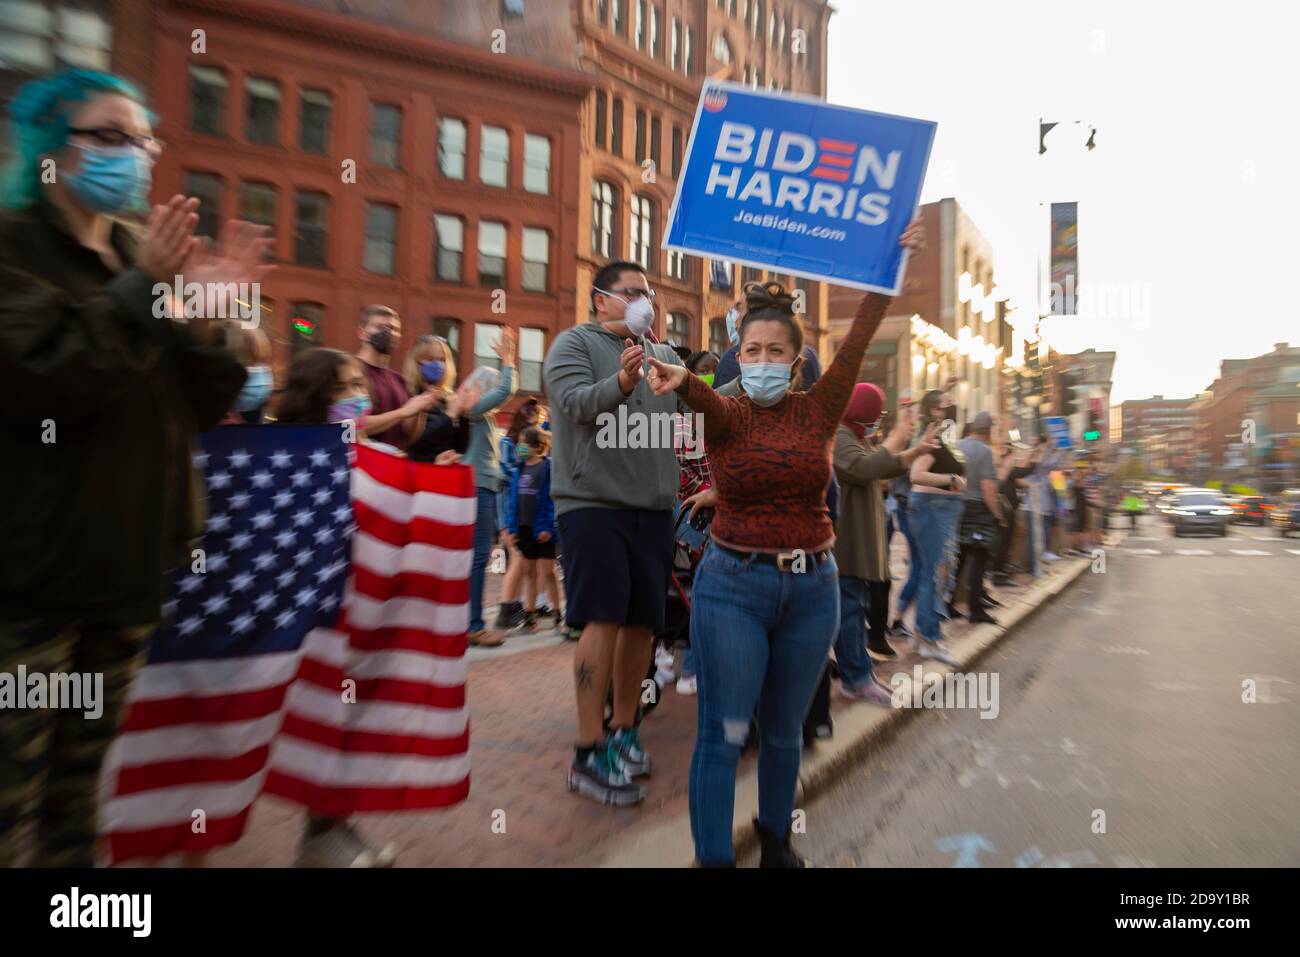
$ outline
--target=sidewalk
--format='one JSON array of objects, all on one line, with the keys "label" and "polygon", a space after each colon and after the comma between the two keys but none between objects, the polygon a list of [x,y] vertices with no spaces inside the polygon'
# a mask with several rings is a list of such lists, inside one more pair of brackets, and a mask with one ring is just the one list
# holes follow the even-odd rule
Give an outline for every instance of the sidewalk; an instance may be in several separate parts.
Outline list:
[{"label": "sidewalk", "polygon": [[[570,794],[564,784],[575,732],[572,680],[573,645],[551,630],[534,635],[512,635],[501,649],[470,649],[468,682],[472,774],[469,800],[452,809],[423,813],[359,815],[358,828],[375,842],[396,842],[401,866],[689,866],[692,856],[687,807],[688,772],[695,734],[695,698],[678,696],[671,685],[642,728],[642,739],[654,762],[654,775],[646,780],[647,800],[634,808],[608,808]],[[914,712],[842,700],[836,681],[833,696],[834,737],[805,752],[801,800],[823,785],[892,726]],[[1043,579],[995,591],[1005,607],[994,610],[1002,624],[973,626],[961,619],[945,625],[945,635],[964,669],[1000,638],[1090,567],[1086,558],[1055,561]],[[275,799],[263,798],[255,805],[248,831],[239,843],[211,856],[214,866],[288,866],[293,863],[302,812]],[[752,750],[741,762],[735,814],[738,851],[750,838],[748,823],[756,811],[755,761]],[[923,663],[897,642],[898,660],[874,665],[883,681]],[[906,573],[906,549],[899,535],[891,561],[896,575]],[[485,599],[494,610],[502,576],[490,573]],[[933,662],[924,662],[926,672],[937,669]]]}]

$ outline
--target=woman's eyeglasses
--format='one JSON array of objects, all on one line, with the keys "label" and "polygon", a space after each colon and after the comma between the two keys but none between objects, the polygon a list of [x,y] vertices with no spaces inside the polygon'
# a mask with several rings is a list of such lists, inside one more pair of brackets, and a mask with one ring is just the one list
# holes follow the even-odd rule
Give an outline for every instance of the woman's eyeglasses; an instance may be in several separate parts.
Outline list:
[{"label": "woman's eyeglasses", "polygon": [[91,137],[99,144],[110,147],[119,147],[130,145],[154,155],[161,153],[166,144],[161,140],[150,135],[134,135],[115,128],[70,128],[69,134]]}]

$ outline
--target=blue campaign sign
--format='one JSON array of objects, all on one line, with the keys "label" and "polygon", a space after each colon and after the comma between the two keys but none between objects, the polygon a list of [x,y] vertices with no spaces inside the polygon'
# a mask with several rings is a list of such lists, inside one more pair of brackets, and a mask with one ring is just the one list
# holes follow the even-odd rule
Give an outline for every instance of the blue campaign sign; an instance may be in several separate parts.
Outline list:
[{"label": "blue campaign sign", "polygon": [[900,290],[907,257],[898,240],[916,212],[936,125],[932,122],[835,106],[809,97],[756,90],[734,83],[707,81],[703,89],[664,239],[663,247],[894,295]]},{"label": "blue campaign sign", "polygon": [[1068,418],[1060,416],[1044,417],[1043,424],[1049,436],[1053,441],[1056,448],[1067,449],[1071,447],[1070,427]]}]

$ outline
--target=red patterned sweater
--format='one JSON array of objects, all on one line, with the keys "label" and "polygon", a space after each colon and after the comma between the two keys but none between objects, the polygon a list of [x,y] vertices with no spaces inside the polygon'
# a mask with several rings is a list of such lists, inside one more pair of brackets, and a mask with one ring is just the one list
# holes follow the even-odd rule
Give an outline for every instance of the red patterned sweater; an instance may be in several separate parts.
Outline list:
[{"label": "red patterned sweater", "polygon": [[783,552],[798,548],[811,552],[832,546],[835,532],[824,501],[831,474],[831,446],[834,433],[850,397],[862,360],[892,298],[870,292],[862,299],[849,332],[828,370],[809,391],[790,393],[775,405],[763,409],[745,397],[721,397],[691,372],[678,390],[688,406],[704,415],[705,444],[719,500],[710,533],[719,544],[744,551]]}]

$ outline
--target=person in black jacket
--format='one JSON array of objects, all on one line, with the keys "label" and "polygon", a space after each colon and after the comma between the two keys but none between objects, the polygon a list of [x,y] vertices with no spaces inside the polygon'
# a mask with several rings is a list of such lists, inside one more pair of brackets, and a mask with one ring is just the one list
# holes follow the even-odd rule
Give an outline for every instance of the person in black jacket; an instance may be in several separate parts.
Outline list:
[{"label": "person in black jacket", "polygon": [[[7,393],[0,416],[0,682],[18,673],[94,675],[98,688],[92,708],[36,707],[7,714],[0,723],[0,867],[16,864],[18,827],[32,804],[37,812],[32,864],[44,866],[90,866],[94,862],[96,780],[129,687],[162,614],[168,569],[191,560],[190,548],[203,525],[202,478],[193,460],[195,435],[216,425],[237,400],[246,371],[221,343],[221,324],[202,318],[173,320],[171,288],[177,275],[204,288],[259,281],[265,273],[266,231],[248,224],[230,224],[215,252],[195,239],[198,201],[180,196],[147,211],[152,166],[159,149],[137,91],[126,81],[94,70],[64,70],[24,85],[10,106],[17,160],[5,181],[0,222],[0,374]],[[142,230],[121,220],[147,213]]]}]

